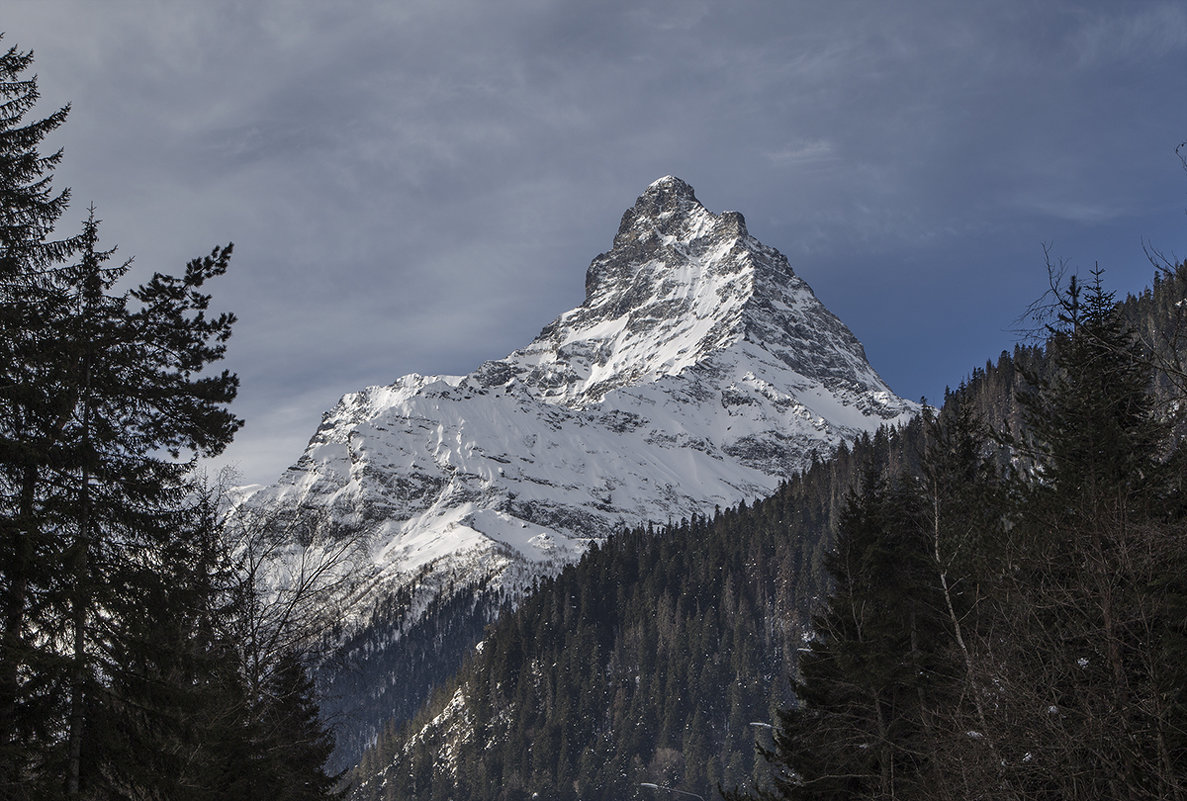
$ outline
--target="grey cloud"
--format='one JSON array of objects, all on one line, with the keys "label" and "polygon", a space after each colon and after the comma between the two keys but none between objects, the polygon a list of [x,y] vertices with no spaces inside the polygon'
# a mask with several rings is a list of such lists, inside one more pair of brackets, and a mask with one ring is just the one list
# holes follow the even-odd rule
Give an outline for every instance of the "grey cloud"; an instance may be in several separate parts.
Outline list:
[{"label": "grey cloud", "polygon": [[105,221],[102,234],[145,269],[173,269],[217,243],[236,240],[236,257],[217,302],[241,315],[229,362],[245,382],[238,412],[250,421],[234,453],[251,453],[249,480],[267,480],[295,458],[321,412],[337,395],[408,372],[462,372],[526,343],[546,322],[581,299],[585,265],[609,245],[621,214],[652,179],[671,172],[688,180],[709,208],[742,210],[753,234],[784,251],[819,293],[865,340],[876,367],[905,395],[936,397],[959,371],[1010,344],[1009,321],[1031,298],[1027,276],[1041,269],[1040,241],[1055,241],[1071,257],[1137,264],[1122,279],[1142,283],[1141,238],[1182,250],[1183,179],[1172,148],[1187,135],[1183,8],[1173,5],[1017,1],[971,5],[927,0],[890,4],[791,2],[439,2],[281,0],[141,3],[134,0],[12,0],[5,10],[6,42],[36,48],[46,108],[71,99],[75,110],[56,143],[67,149],[58,183],[75,187],[74,222],[92,198]]}]

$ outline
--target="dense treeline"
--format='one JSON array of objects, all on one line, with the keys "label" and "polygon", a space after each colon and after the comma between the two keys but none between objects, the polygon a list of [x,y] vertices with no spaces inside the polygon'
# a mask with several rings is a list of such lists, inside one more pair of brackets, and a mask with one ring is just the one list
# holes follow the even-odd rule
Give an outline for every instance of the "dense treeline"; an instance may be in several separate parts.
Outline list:
[{"label": "dense treeline", "polygon": [[1148,348],[1137,334],[1172,332],[1181,318],[1187,269],[1179,267],[1142,297],[1117,306],[1096,273],[1086,288],[1073,279],[1058,291],[1045,375],[1031,375],[1022,401],[1022,437],[997,439],[1009,445],[1010,463],[994,460],[989,433],[958,395],[950,400],[938,420],[925,420],[926,445],[921,472],[866,480],[841,515],[836,548],[828,564],[834,588],[814,624],[814,640],[799,664],[794,701],[779,716],[771,788],[750,798],[823,799],[887,798],[956,799],[1181,798],[1187,791],[1187,617],[1187,524],[1185,451],[1165,389],[1174,386],[1174,349]]},{"label": "dense treeline", "polygon": [[324,718],[335,727],[336,747],[328,765],[336,771],[352,767],[389,722],[411,720],[442,679],[459,671],[467,654],[482,637],[485,627],[496,619],[505,602],[504,593],[488,588],[489,579],[464,592],[436,593],[418,617],[409,624],[409,610],[415,608],[415,598],[425,590],[414,581],[378,601],[368,613],[367,625],[347,631],[330,632],[329,656],[317,665],[318,686],[322,696],[321,710]]},{"label": "dense treeline", "polygon": [[[53,189],[50,178],[62,154],[41,155],[37,147],[67,119],[68,107],[33,122],[24,119],[39,99],[30,53],[11,48],[0,54],[0,797],[7,799],[323,798],[331,796],[333,780],[322,768],[332,746],[319,717],[300,646],[308,633],[293,611],[303,608],[290,587],[264,588],[258,555],[275,549],[283,530],[221,519],[217,498],[196,480],[196,457],[220,453],[242,423],[227,409],[239,386],[235,375],[209,369],[221,358],[235,318],[210,312],[206,285],[228,269],[230,245],[189,263],[180,275],[156,274],[132,291],[116,290],[130,264],[110,265],[111,250],[101,250],[93,209],[77,235],[53,239],[70,195]],[[307,584],[300,598],[316,599]]]},{"label": "dense treeline", "polygon": [[[940,407],[900,430],[865,437],[786,483],[771,498],[666,528],[621,533],[549,582],[489,630],[480,651],[410,726],[390,726],[355,772],[359,798],[629,798],[655,792],[641,782],[709,797],[718,787],[751,786],[764,797],[1176,797],[1183,776],[1182,664],[1183,468],[1172,416],[1179,326],[1187,293],[1187,268],[1164,270],[1150,291],[1117,305],[1097,280],[1057,295],[1050,339],[1042,346],[1022,346],[977,370]],[[774,733],[749,724],[777,720]],[[755,740],[774,764],[755,758]]]}]

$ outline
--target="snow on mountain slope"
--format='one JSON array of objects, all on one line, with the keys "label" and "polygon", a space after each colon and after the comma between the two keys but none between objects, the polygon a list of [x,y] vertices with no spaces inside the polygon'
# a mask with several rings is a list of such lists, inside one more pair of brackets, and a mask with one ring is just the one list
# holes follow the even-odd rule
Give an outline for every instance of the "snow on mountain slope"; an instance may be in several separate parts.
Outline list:
[{"label": "snow on mountain slope", "polygon": [[780,253],[750,237],[740,213],[711,214],[681,180],[668,176],[651,184],[624,216],[610,251],[595,257],[586,274],[586,301],[555,319],[528,345],[465,376],[408,376],[346,395],[329,411],[298,461],[272,486],[256,491],[245,503],[313,506],[339,523],[373,532],[373,546],[357,620],[318,678],[340,721],[335,768],[350,765],[389,718],[411,716],[431,689],[458,665],[502,600],[516,598],[536,579],[578,559],[589,544],[625,527],[677,520],[768,495],[782,479],[865,431],[905,421],[918,407],[895,396],[868,363],[859,340],[818,301]]},{"label": "snow on mountain slope", "polygon": [[298,462],[274,485],[253,495],[252,503],[278,501],[328,507],[338,519],[374,530],[375,591],[431,576],[428,592],[463,586],[483,575],[513,592],[578,557],[589,542],[627,526],[677,519],[769,493],[783,478],[861,432],[903,421],[917,409],[892,392],[869,365],[860,342],[821,304],[780,253],[750,237],[739,213],[712,214],[698,202],[691,187],[670,175],[653,183],[625,214],[611,250],[594,259],[587,273],[585,303],[553,320],[531,344],[466,376],[405,376],[392,384],[348,394],[329,412]]}]

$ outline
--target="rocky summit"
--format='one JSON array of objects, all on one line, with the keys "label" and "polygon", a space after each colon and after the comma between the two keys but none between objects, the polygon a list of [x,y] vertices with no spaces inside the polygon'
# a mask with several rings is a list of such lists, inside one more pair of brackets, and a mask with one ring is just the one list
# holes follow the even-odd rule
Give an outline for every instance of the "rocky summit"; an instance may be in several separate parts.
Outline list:
[{"label": "rocky summit", "polygon": [[376,598],[402,592],[401,632],[441,594],[462,593],[480,584],[513,596],[579,557],[589,543],[628,527],[679,519],[768,494],[786,477],[863,432],[904,421],[918,409],[894,394],[868,363],[862,345],[844,324],[823,306],[781,253],[750,236],[741,213],[707,211],[688,184],[671,176],[653,182],[624,215],[612,247],[592,261],[586,275],[586,301],[547,324],[532,343],[465,376],[406,375],[393,383],[346,395],[329,411],[301,457],[276,484],[256,493],[250,502],[310,505],[328,510],[333,518],[374,532],[372,592]]}]

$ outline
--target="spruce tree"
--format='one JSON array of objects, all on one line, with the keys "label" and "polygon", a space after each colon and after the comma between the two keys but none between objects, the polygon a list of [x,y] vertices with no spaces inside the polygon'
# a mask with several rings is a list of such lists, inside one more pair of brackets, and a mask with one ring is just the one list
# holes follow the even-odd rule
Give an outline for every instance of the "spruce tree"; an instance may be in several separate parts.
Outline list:
[{"label": "spruce tree", "polygon": [[[930,727],[935,698],[951,679],[942,658],[934,649],[944,628],[938,591],[928,579],[932,555],[921,525],[920,497],[906,482],[882,478],[879,445],[866,469],[860,489],[850,497],[839,521],[836,546],[826,565],[834,584],[825,608],[814,620],[814,639],[800,658],[794,705],[780,712],[774,748],[765,754],[773,763],[773,789],[759,793],[759,797],[798,799],[841,799],[919,795],[936,777]],[[736,793],[726,795],[733,800],[747,797]]]},{"label": "spruce tree", "polygon": [[22,119],[38,97],[34,79],[19,79],[33,57],[10,48],[0,64],[0,280],[0,542],[3,548],[3,628],[0,644],[0,790],[9,797],[44,795],[52,787],[71,798],[81,794],[82,748],[86,718],[99,677],[111,674],[102,662],[122,633],[115,611],[131,596],[147,591],[148,561],[177,533],[195,455],[219,453],[241,423],[225,408],[237,392],[237,377],[205,371],[222,356],[234,319],[230,314],[209,315],[204,285],[227,269],[230,246],[191,262],[180,277],[157,274],[139,288],[119,294],[113,288],[128,266],[107,267],[110,252],[98,249],[98,223],[92,214],[77,237],[55,241],[47,239],[69,196],[51,191],[50,175],[61,154],[43,157],[36,150],[42,139],[64,121],[67,109],[28,125]]},{"label": "spruce tree", "polygon": [[55,630],[43,616],[45,587],[61,564],[62,544],[46,536],[36,524],[38,488],[62,417],[62,405],[48,386],[54,372],[44,361],[61,357],[57,344],[45,334],[56,300],[50,271],[78,249],[79,237],[51,239],[52,232],[68,205],[69,190],[53,191],[51,176],[62,156],[61,150],[45,156],[38,150],[43,140],[66,120],[68,105],[32,123],[24,119],[39,99],[36,77],[26,75],[34,55],[10,46],[0,57],[0,592],[0,793],[12,798],[36,792],[30,774],[53,770],[48,752],[56,736],[55,725],[61,714],[60,655],[46,647],[45,638]]}]

